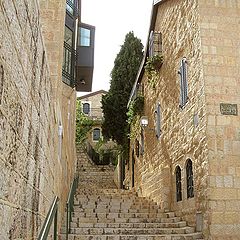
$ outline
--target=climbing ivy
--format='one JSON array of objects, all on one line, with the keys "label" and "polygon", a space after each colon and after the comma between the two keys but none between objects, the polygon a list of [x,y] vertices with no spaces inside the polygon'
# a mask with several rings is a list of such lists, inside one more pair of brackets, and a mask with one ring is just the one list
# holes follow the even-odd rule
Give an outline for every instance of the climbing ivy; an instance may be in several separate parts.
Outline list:
[{"label": "climbing ivy", "polygon": [[128,119],[129,120],[127,120],[130,125],[133,121],[136,115],[140,115],[142,113],[144,105],[144,97],[141,95],[138,96],[131,102],[127,113]]},{"label": "climbing ivy", "polygon": [[139,95],[131,102],[127,113],[128,118],[128,122],[130,126],[131,130],[129,136],[130,139],[135,139],[138,134],[139,134],[141,130],[140,123],[140,117],[142,114],[144,106],[144,97],[141,95]]},{"label": "climbing ivy", "polygon": [[155,89],[156,85],[157,80],[158,82],[159,76],[159,71],[161,66],[163,62],[163,56],[161,55],[155,55],[147,59],[147,63],[146,61],[145,69],[147,74],[148,82],[153,89]]},{"label": "climbing ivy", "polygon": [[88,133],[91,129],[94,123],[94,121],[87,116],[82,112],[81,103],[80,99],[79,101],[78,99],[76,102],[76,143],[79,144],[83,143],[83,142],[86,138]]}]

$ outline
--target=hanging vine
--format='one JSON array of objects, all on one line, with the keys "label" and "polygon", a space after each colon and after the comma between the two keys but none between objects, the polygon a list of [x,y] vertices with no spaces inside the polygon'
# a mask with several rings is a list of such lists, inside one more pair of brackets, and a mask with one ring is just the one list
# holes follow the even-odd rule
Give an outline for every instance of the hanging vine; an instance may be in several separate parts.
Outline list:
[{"label": "hanging vine", "polygon": [[130,104],[129,109],[127,113],[128,118],[128,122],[130,126],[131,130],[129,136],[130,140],[131,139],[137,138],[136,137],[141,130],[140,123],[140,117],[143,111],[144,105],[144,98],[142,95],[138,95]]},{"label": "hanging vine", "polygon": [[148,58],[146,63],[145,68],[147,75],[149,85],[155,90],[156,84],[159,78],[159,73],[161,65],[162,67],[163,61],[163,56],[161,55],[155,55],[149,58]]}]

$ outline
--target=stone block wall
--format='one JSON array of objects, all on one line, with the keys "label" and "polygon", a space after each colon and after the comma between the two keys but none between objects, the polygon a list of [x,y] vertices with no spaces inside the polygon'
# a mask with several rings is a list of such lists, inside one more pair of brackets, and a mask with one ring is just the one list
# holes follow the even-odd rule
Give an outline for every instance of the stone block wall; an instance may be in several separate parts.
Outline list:
[{"label": "stone block wall", "polygon": [[[209,228],[208,230],[213,239],[239,239],[240,233],[240,176],[239,172],[240,166],[240,80],[240,65],[239,36],[240,6],[239,1],[230,1],[226,0],[218,1],[206,1],[200,0],[199,5],[202,49],[203,69],[205,87],[206,103],[207,125],[207,140],[209,151],[209,173],[208,180],[209,186],[208,190],[209,204]],[[238,109],[237,115],[226,115],[220,111],[220,103],[229,104],[236,104]]]},{"label": "stone block wall", "polygon": [[[49,39],[42,35],[40,8],[36,0],[23,0],[15,1],[1,0],[0,5],[0,120],[0,221],[1,228],[0,239],[31,239],[36,238],[55,195],[60,197],[59,224],[61,220],[70,183],[75,165],[73,157],[67,161],[63,158],[59,158],[60,154],[58,130],[60,119],[67,119],[68,115],[61,116],[62,111],[62,91],[58,92],[54,90],[53,85],[54,81],[52,77],[56,75],[55,81],[59,86],[63,83],[58,77],[60,73],[54,74],[57,70],[53,69],[51,63],[50,48],[45,48],[45,42]],[[59,14],[64,22],[64,4]],[[58,67],[63,59],[58,58]],[[72,138],[73,131],[68,135]],[[63,24],[59,31],[65,28]],[[52,0],[47,3],[53,4]],[[63,41],[63,36],[59,41]],[[63,181],[66,185],[62,186]],[[68,131],[66,127],[66,136]],[[73,122],[74,114],[71,121]]]},{"label": "stone block wall", "polygon": [[86,95],[86,97],[83,96],[79,98],[82,103],[89,103],[90,105],[90,113],[89,115],[95,118],[99,118],[102,119],[103,115],[101,107],[102,107],[101,100],[102,100],[102,96],[106,94],[106,93],[107,92],[99,90],[101,91],[97,91],[96,94],[94,92]]},{"label": "stone block wall", "polygon": [[[203,72],[202,69],[199,12],[197,1],[181,1],[173,0],[171,1],[165,1],[159,5],[154,32],[162,32],[162,44],[164,61],[159,73],[159,78],[156,82],[156,86],[154,89],[149,82],[145,73],[142,80],[144,87],[144,115],[148,116],[149,121],[149,125],[144,131],[144,152],[143,156],[135,157],[134,171],[135,173],[135,186],[136,190],[145,196],[149,196],[160,204],[162,208],[169,209],[176,211],[177,215],[181,216],[191,225],[196,225],[196,212],[204,213],[206,208],[208,164],[206,134],[206,115]],[[180,77],[178,73],[181,61],[185,56],[187,60],[188,101],[182,110],[179,106],[180,104]],[[187,198],[186,162],[190,158],[193,164],[194,198]],[[181,168],[182,196],[182,201],[176,202],[176,178],[175,171],[177,165]],[[161,136],[157,140],[155,129],[156,121],[155,116],[156,106],[160,102],[161,110]],[[131,174],[133,166],[131,160],[129,164],[129,170],[127,176],[131,184],[132,178]],[[132,149],[135,148],[135,139],[132,140]],[[139,133],[138,140],[141,142]]]}]

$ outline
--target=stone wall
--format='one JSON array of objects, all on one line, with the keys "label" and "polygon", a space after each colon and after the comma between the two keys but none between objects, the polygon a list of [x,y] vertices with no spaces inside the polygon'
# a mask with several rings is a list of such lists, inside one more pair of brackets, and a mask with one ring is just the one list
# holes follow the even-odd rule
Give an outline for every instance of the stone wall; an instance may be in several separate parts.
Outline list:
[{"label": "stone wall", "polygon": [[40,0],[40,23],[45,44],[48,62],[50,69],[50,75],[53,91],[53,100],[55,108],[57,128],[62,127],[63,131],[62,137],[55,133],[55,140],[57,144],[55,147],[56,151],[55,153],[58,159],[58,162],[61,167],[57,175],[60,177],[58,183],[58,191],[63,204],[60,205],[60,212],[64,211],[67,196],[71,182],[72,181],[76,165],[75,134],[75,125],[76,93],[75,89],[62,82],[62,73],[63,51],[65,25],[66,5],[66,0],[54,0],[52,1]]},{"label": "stone wall", "polygon": [[[52,40],[42,35],[40,24],[45,19],[40,17],[40,8],[36,0],[23,0],[15,1],[1,0],[0,5],[0,125],[0,222],[1,226],[0,239],[32,239],[36,237],[55,195],[60,196],[59,224],[61,219],[68,191],[74,168],[74,159],[70,156],[66,162],[65,154],[60,154],[58,130],[60,119],[68,119],[68,114],[62,116],[63,110],[61,101],[62,97],[62,91],[55,91],[54,83],[60,86],[62,83],[59,77],[59,71],[62,58],[58,59],[58,69],[52,68],[51,59],[57,58],[50,54],[51,49],[50,44],[45,48],[45,42]],[[72,138],[74,133],[74,126],[70,134],[65,123],[64,134]],[[55,16],[63,24],[65,5],[61,4],[63,8],[59,11],[62,21]],[[57,8],[60,4],[54,5],[53,1],[47,2]],[[65,26],[59,26],[58,31],[62,31]],[[63,33],[59,41],[63,42]],[[72,114],[71,124],[75,118]],[[64,151],[69,153],[70,149]],[[64,181],[65,186],[61,186]],[[70,148],[70,142],[67,147]],[[74,105],[72,101],[71,107]]]},{"label": "stone wall", "polygon": [[[162,208],[169,209],[176,211],[177,215],[181,215],[191,225],[196,225],[196,213],[204,214],[206,207],[208,166],[207,161],[206,120],[205,98],[204,91],[204,84],[202,68],[201,45],[199,18],[199,13],[197,1],[172,0],[161,3],[158,8],[158,12],[154,31],[162,33],[163,50],[164,62],[159,73],[159,78],[154,89],[150,84],[145,73],[143,77],[145,103],[144,104],[144,115],[148,116],[149,121],[149,125],[144,131],[144,155],[139,157],[135,156],[134,173],[135,171],[135,189],[145,196],[149,196],[160,204]],[[180,92],[180,78],[178,72],[180,68],[180,62],[184,56],[187,60],[188,102],[182,110],[179,106]],[[193,163],[194,193],[194,198],[187,198],[186,167],[186,163],[187,159],[191,159]],[[177,165],[181,168],[182,196],[182,201],[176,202],[176,180],[175,171]],[[154,130],[156,122],[155,119],[156,104],[160,102],[161,110],[161,135],[158,140]],[[127,176],[131,186],[132,178],[131,174],[133,166],[132,158],[128,166],[129,170]],[[135,138],[133,139],[131,144],[134,149]],[[203,217],[207,220],[207,215]],[[139,134],[138,139],[141,143]]]},{"label": "stone wall", "polygon": [[[207,141],[209,149],[209,175],[208,180],[209,186],[208,190],[209,202],[209,232],[213,239],[239,239],[240,233],[240,161],[240,117],[239,113],[240,105],[240,65],[239,34],[240,28],[239,24],[240,18],[240,6],[238,0],[230,1],[226,0],[220,1],[207,1],[199,0],[201,28],[201,37],[203,58],[207,117]],[[225,115],[220,112],[220,103],[237,104],[238,112],[237,116],[233,115]]]}]

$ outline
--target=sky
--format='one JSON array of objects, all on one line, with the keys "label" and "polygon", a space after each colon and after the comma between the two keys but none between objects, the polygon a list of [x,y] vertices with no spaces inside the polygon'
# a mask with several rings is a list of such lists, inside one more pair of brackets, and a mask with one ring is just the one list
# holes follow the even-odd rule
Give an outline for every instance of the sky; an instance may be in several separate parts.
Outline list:
[{"label": "sky", "polygon": [[[93,82],[92,91],[97,91],[102,89],[108,91],[110,86],[110,74],[114,64],[114,60],[124,42],[125,37],[128,32],[133,31],[135,36],[141,39],[141,41],[145,47],[145,45],[147,38],[152,6],[152,0],[82,0],[81,19],[82,22],[95,26],[95,41],[94,64]],[[87,93],[80,93],[77,95],[83,95]]]}]

